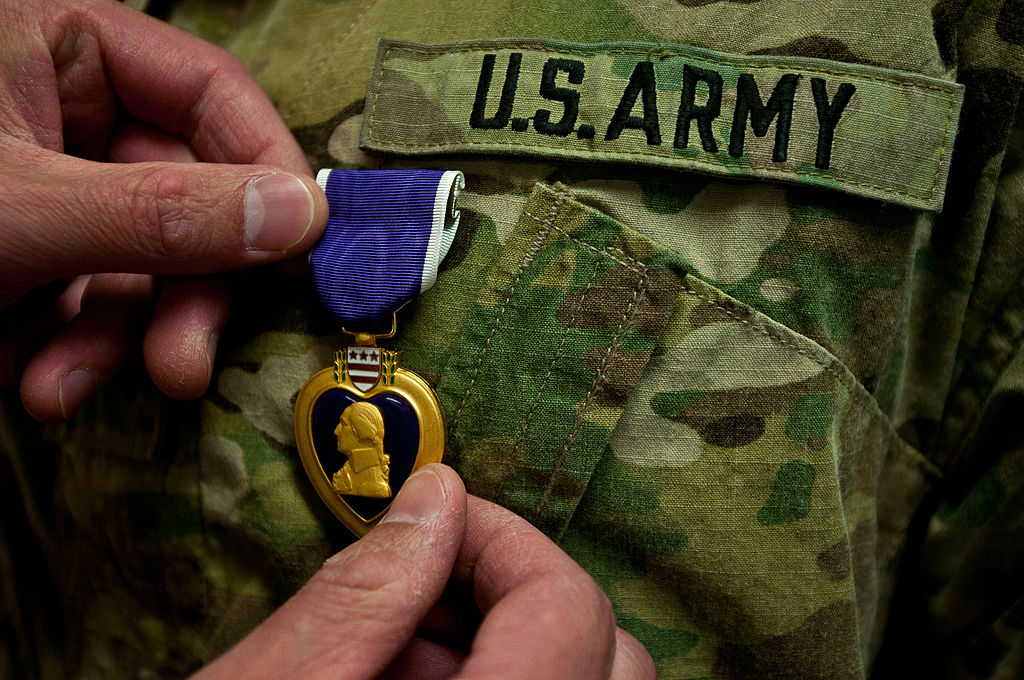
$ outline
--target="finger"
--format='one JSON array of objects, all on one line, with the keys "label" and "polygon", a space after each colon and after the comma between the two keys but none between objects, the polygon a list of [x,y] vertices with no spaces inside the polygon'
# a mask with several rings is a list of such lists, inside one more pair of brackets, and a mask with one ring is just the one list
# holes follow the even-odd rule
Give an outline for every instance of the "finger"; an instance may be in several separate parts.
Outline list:
[{"label": "finger", "polygon": [[448,585],[442,598],[423,620],[417,632],[419,636],[449,648],[468,653],[482,617],[475,603],[471,589],[462,583],[453,581]]},{"label": "finger", "polygon": [[460,678],[503,678],[533,680],[548,678],[608,678],[612,668],[615,645],[615,619],[608,599],[589,575],[551,541],[526,521],[489,502],[470,497],[465,538],[456,565],[455,576],[471,580],[478,605],[485,614]]},{"label": "finger", "polygon": [[6,292],[9,299],[50,280],[86,273],[115,272],[195,275],[271,262],[310,248],[321,233],[327,217],[326,197],[311,177],[291,174],[270,167],[243,167],[189,163],[100,164],[36,150],[34,157],[23,156],[0,170],[0,207],[7,220],[0,232],[0,266],[9,285],[21,284]]},{"label": "finger", "polygon": [[306,159],[277,114],[272,104],[240,61],[226,50],[200,40],[176,28],[116,3],[104,2],[81,2],[69,10],[79,21],[80,30],[95,37],[106,74],[121,104],[133,117],[184,138],[203,160],[222,163],[272,164],[294,172],[309,172]]},{"label": "finger", "polygon": [[[151,377],[160,390],[173,398],[189,399],[199,397],[208,387],[219,336],[228,319],[230,296],[227,281],[217,277],[197,279],[172,277],[165,279],[143,345],[144,358]],[[197,156],[182,138],[133,120],[125,120],[118,125],[111,140],[108,159],[113,162],[139,162],[154,160],[188,163],[197,161]]]},{"label": "finger", "polygon": [[615,653],[612,670],[610,676],[611,680],[656,680],[657,672],[653,660],[643,645],[632,636],[621,629],[617,629]]},{"label": "finger", "polygon": [[379,676],[379,680],[444,680],[458,673],[465,655],[457,651],[432,641],[417,637],[412,639],[390,666]]},{"label": "finger", "polygon": [[49,286],[35,290],[11,307],[0,313],[0,386],[9,386],[18,382],[29,359],[61,328],[77,315],[80,309],[81,297],[90,277],[84,276],[73,279],[70,283],[55,282]]},{"label": "finger", "polygon": [[166,278],[143,342],[143,355],[148,372],[159,389],[169,396],[178,399],[192,399],[201,396],[209,385],[218,341],[229,315],[230,293],[227,281],[221,277],[205,278]]},{"label": "finger", "polygon": [[183,138],[134,120],[125,120],[118,124],[111,139],[107,152],[107,161],[119,163],[130,163],[152,161],[164,161],[184,163],[199,161],[195,152]]},{"label": "finger", "polygon": [[151,277],[142,275],[105,274],[92,276],[82,296],[82,310],[62,331],[33,357],[26,367],[21,379],[21,395],[23,403],[32,416],[44,422],[59,422],[67,419],[98,389],[121,370],[137,343],[152,296],[153,284]]},{"label": "finger", "polygon": [[290,678],[359,680],[377,677],[410,641],[419,622],[440,595],[448,579],[465,527],[465,490],[455,472],[445,466],[434,464],[420,469],[403,486],[386,518],[362,539],[327,561],[322,569],[294,597],[238,645],[194,676],[199,680],[218,680],[222,678]]}]

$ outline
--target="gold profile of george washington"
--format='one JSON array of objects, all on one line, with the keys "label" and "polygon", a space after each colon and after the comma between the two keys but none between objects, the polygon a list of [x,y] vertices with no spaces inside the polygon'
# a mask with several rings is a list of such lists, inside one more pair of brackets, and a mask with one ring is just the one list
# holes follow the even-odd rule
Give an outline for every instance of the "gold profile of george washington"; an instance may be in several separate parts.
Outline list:
[{"label": "gold profile of george washington", "polygon": [[359,401],[348,406],[342,413],[334,433],[337,438],[337,450],[348,459],[332,477],[332,486],[335,493],[376,498],[391,498],[392,492],[389,481],[389,468],[390,456],[383,451],[383,441],[385,430],[383,418],[378,408],[370,402]]}]

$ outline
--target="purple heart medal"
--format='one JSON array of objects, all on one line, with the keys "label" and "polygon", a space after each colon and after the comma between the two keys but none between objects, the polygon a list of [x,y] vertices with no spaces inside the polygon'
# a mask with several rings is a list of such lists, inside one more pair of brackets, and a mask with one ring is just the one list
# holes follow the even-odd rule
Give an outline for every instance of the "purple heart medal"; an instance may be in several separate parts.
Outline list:
[{"label": "purple heart medal", "polygon": [[341,522],[359,537],[369,531],[384,515],[401,486],[417,467],[442,460],[446,438],[443,412],[436,396],[424,378],[399,366],[399,353],[377,347],[377,340],[395,335],[396,310],[435,283],[438,266],[450,247],[461,217],[454,204],[465,182],[461,171],[415,170],[322,170],[316,179],[327,195],[330,208],[327,229],[310,256],[316,288],[322,300],[339,320],[343,331],[353,336],[352,346],[335,352],[334,364],[312,375],[298,393],[294,414],[295,437],[303,466],[319,496]]}]

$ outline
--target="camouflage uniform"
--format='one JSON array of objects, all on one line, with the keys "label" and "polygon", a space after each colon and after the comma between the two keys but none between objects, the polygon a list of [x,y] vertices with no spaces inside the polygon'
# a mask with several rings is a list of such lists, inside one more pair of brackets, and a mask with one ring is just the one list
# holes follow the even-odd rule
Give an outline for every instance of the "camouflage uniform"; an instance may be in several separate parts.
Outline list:
[{"label": "camouflage uniform", "polygon": [[[620,624],[647,645],[663,678],[1020,678],[1024,672],[1024,446],[1018,410],[1024,402],[1024,180],[1018,104],[1024,84],[1024,7],[1019,0],[913,0],[896,9],[889,0],[480,1],[451,7],[398,0],[181,0],[166,18],[231,49],[247,61],[316,167],[458,167],[468,175],[461,230],[435,287],[399,316],[404,363],[435,383],[451,430],[447,457],[473,491],[532,520],[589,570],[613,600]],[[157,397],[143,376],[124,376],[61,428],[27,424],[12,397],[3,418],[2,655],[6,677],[145,678],[186,674],[242,637],[348,540],[303,478],[290,423],[296,390],[345,340],[312,295],[310,281],[261,270],[245,274],[232,326],[222,340],[212,388],[198,403],[171,403]],[[479,128],[432,88],[443,71],[472,97],[487,68],[480,55],[495,54],[486,114],[494,114],[513,53],[523,54],[520,95],[564,122],[577,61],[608,84],[608,114],[637,78],[619,137],[634,146],[621,156],[610,129],[580,126],[563,139],[540,139],[537,119],[478,118]],[[655,150],[644,99],[655,86],[659,104],[681,107],[677,74],[673,101],[637,63],[671,64],[677,58],[704,65],[699,101],[721,75],[721,114],[709,130],[722,148],[708,153],[697,113],[685,147],[663,122]],[[726,155],[742,72],[774,68],[756,83],[763,103],[786,73],[802,73],[793,104],[788,160],[773,157],[782,105],[768,135],[746,128],[746,151]],[[886,116],[835,138],[829,169],[814,159],[824,119],[846,80],[862,89],[879,82]],[[559,88],[538,99],[541,57],[553,59]],[[380,37],[417,42],[419,47],[377,49]],[[811,97],[813,72],[826,83],[824,103]]]}]

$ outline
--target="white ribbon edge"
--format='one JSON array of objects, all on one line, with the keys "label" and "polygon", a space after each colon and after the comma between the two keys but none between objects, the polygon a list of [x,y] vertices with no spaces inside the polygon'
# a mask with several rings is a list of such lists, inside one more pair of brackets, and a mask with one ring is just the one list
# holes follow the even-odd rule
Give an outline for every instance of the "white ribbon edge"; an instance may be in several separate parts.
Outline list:
[{"label": "white ribbon edge", "polygon": [[[454,204],[460,192],[465,189],[465,178],[463,172],[456,170],[448,170],[443,173],[435,193],[430,235],[429,236],[421,276],[420,293],[425,292],[436,282],[439,265],[447,254],[454,240],[461,218],[461,211],[455,209],[453,218],[448,221],[447,210],[449,203]],[[322,190],[326,191],[328,179],[333,169],[323,168],[316,174],[316,182]]]},{"label": "white ribbon edge", "polygon": [[461,171],[449,170],[443,173],[435,194],[432,223],[423,266],[420,293],[429,289],[436,281],[439,266],[450,248],[460,223],[461,211],[455,210],[452,219],[448,221],[447,210],[449,204],[457,200],[459,194],[465,187],[465,177]]},{"label": "white ribbon edge", "polygon": [[328,179],[333,169],[329,168],[324,168],[319,170],[316,176],[316,182],[319,187],[326,193]]}]

